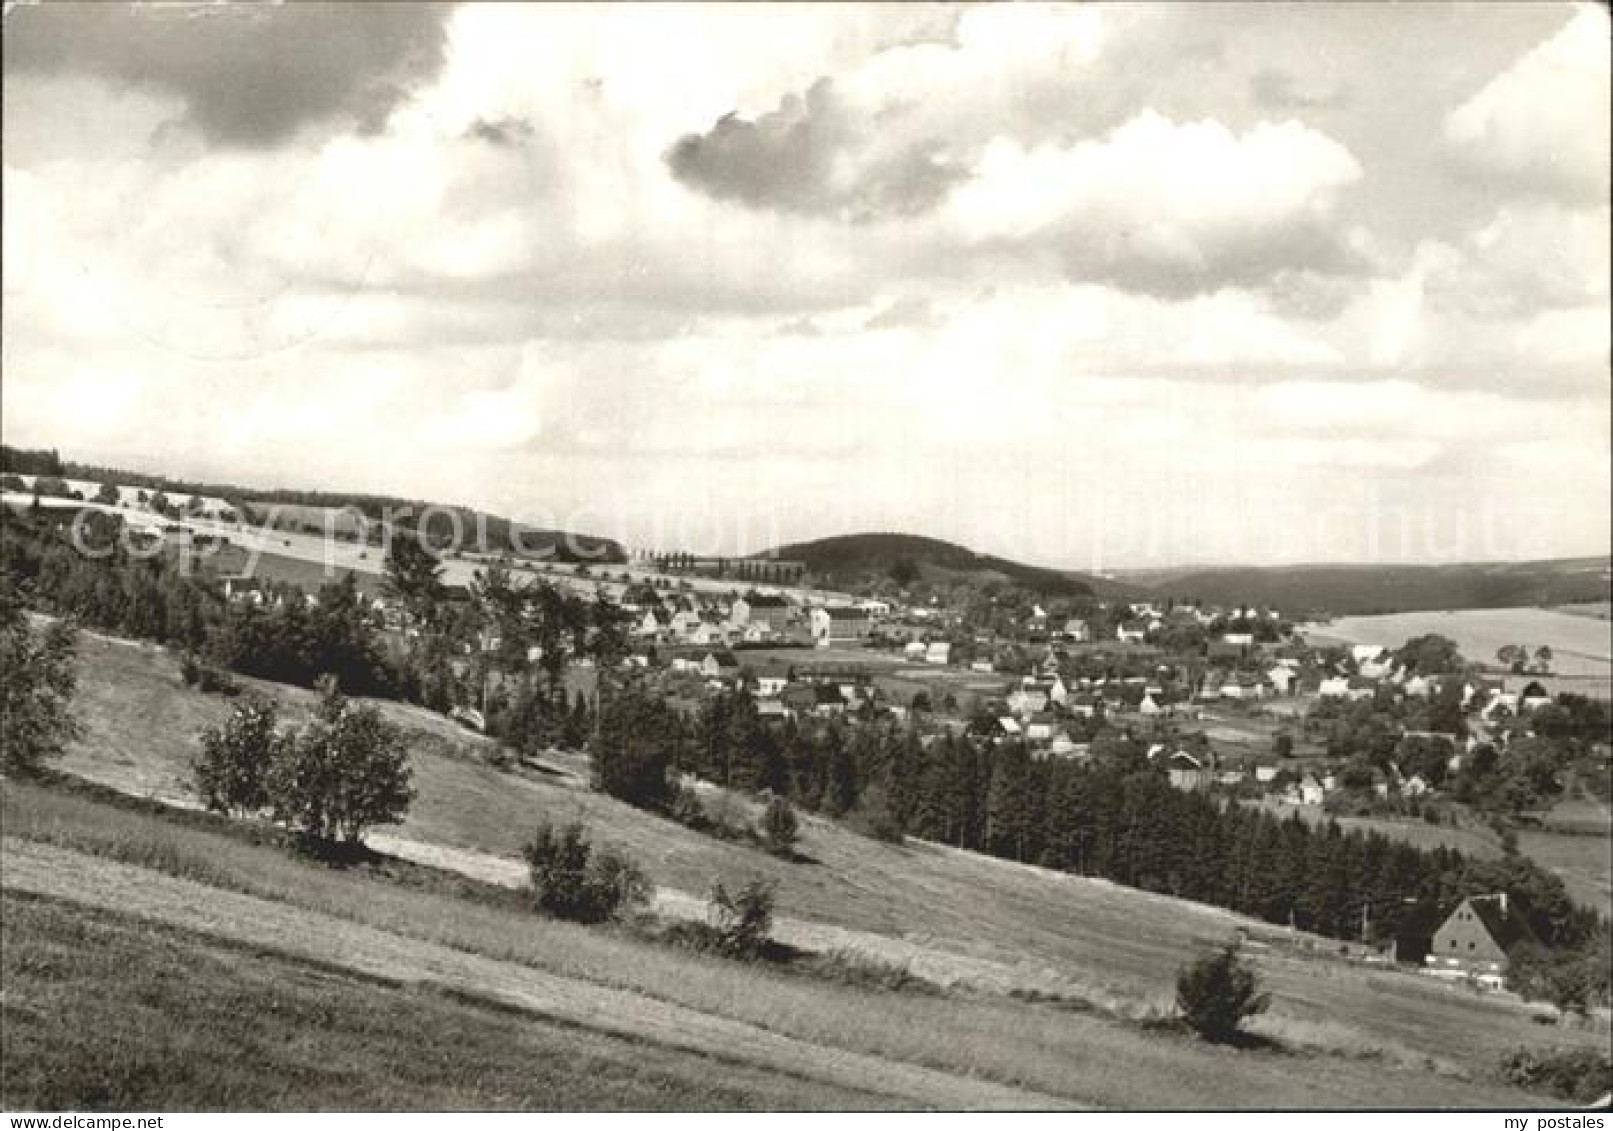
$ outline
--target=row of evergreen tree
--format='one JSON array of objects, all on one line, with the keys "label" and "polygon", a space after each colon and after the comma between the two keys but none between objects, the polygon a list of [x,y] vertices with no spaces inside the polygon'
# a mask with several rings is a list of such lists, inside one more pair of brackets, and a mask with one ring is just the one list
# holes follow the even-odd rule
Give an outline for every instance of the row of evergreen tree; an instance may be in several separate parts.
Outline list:
[{"label": "row of evergreen tree", "polygon": [[743,691],[717,694],[691,719],[646,704],[649,691],[629,688],[606,700],[594,746],[597,773],[629,750],[635,783],[656,782],[658,769],[691,773],[734,789],[772,792],[830,816],[852,815],[926,839],[1216,905],[1338,939],[1387,940],[1418,905],[1505,890],[1519,903],[1540,941],[1553,946],[1579,945],[1605,925],[1570,900],[1560,879],[1522,856],[1475,861],[1450,848],[1421,849],[1374,832],[1346,831],[1333,821],[1315,825],[1170,786],[1162,767],[1150,763],[1139,743],[1125,739],[1104,743],[1091,763],[1035,758],[1023,743],[989,743],[950,733],[928,739],[890,722],[763,721]]}]

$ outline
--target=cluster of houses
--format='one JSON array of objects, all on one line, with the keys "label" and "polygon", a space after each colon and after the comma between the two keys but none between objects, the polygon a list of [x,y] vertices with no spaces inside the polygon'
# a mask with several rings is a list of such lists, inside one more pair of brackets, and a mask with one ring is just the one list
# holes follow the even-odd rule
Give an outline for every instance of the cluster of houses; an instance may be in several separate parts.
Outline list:
[{"label": "cluster of houses", "polygon": [[821,604],[810,606],[796,604],[780,593],[752,591],[738,597],[721,597],[678,594],[661,603],[625,606],[633,619],[633,637],[643,644],[730,646],[737,644],[810,643],[819,647],[860,646],[868,640],[880,618],[889,614],[889,604],[875,601],[839,605]]},{"label": "cluster of houses", "polygon": [[1486,722],[1497,721],[1529,712],[1551,702],[1550,695],[1539,681],[1532,681],[1518,692],[1508,692],[1505,679],[1467,675],[1422,675],[1398,663],[1390,651],[1378,645],[1356,645],[1349,649],[1347,656],[1316,684],[1318,697],[1353,701],[1374,699],[1382,689],[1400,696],[1427,699],[1440,693],[1448,681],[1461,685],[1460,702],[1463,710]]}]

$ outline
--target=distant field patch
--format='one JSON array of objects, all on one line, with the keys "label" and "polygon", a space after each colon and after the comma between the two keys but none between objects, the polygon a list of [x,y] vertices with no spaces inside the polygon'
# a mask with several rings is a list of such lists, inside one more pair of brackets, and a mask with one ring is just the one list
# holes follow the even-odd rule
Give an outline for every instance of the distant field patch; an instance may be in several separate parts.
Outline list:
[{"label": "distant field patch", "polygon": [[1557,606],[1553,611],[1576,616],[1587,617],[1606,621],[1613,618],[1613,602],[1607,601],[1599,601]]},{"label": "distant field patch", "polygon": [[1613,676],[1613,649],[1606,624],[1591,616],[1538,608],[1511,608],[1416,612],[1339,618],[1326,624],[1307,626],[1304,633],[1308,641],[1372,644],[1395,648],[1414,637],[1434,633],[1454,640],[1465,658],[1494,666],[1498,649],[1509,644],[1526,644],[1532,651],[1544,644],[1553,651],[1552,672],[1559,676],[1599,679],[1604,687]]}]

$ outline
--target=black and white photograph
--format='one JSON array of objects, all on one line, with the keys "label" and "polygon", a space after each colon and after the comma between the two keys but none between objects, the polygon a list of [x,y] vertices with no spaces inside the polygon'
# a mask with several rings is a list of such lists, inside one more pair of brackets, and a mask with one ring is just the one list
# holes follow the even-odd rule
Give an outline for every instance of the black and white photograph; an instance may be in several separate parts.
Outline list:
[{"label": "black and white photograph", "polygon": [[1603,2],[518,3],[4,0],[0,426],[0,1107],[13,1127],[184,1131],[233,1112],[322,1127],[366,1113],[762,1113],[1149,1113],[1293,1127],[1297,1111],[1496,1131],[1602,1127],[1613,1096],[1613,305],[1610,301],[1610,12]]}]

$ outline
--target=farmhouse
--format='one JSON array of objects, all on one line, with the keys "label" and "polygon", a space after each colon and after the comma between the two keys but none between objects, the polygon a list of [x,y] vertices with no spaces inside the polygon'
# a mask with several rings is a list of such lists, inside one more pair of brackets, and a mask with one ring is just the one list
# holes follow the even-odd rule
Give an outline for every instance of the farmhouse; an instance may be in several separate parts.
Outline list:
[{"label": "farmhouse", "polygon": [[709,679],[716,679],[737,674],[739,670],[738,661],[732,652],[724,649],[707,652],[701,660],[699,665],[701,673]]},{"label": "farmhouse", "polygon": [[[760,625],[773,633],[782,633],[788,626],[791,608],[788,602],[781,595],[753,593],[735,602],[736,609],[743,604],[745,622]],[[735,614],[734,619],[740,618]]]},{"label": "farmhouse", "polygon": [[1507,972],[1508,952],[1521,942],[1532,941],[1534,935],[1518,909],[1508,904],[1506,891],[1496,895],[1472,895],[1458,904],[1434,932],[1424,963],[1442,973],[1472,974],[1483,982]]},{"label": "farmhouse", "polygon": [[811,611],[810,622],[813,639],[817,646],[826,648],[836,644],[859,643],[869,635],[871,628],[871,621],[866,611],[856,607],[820,607]]}]

